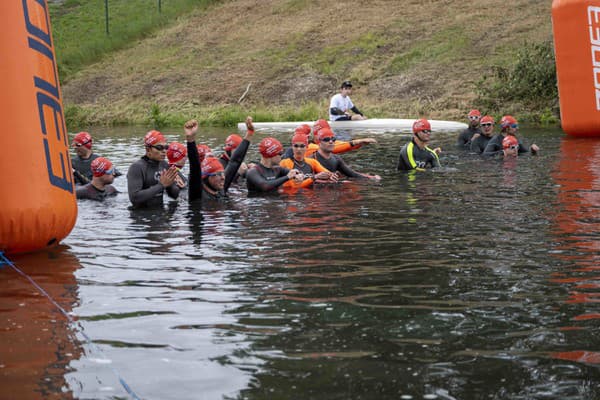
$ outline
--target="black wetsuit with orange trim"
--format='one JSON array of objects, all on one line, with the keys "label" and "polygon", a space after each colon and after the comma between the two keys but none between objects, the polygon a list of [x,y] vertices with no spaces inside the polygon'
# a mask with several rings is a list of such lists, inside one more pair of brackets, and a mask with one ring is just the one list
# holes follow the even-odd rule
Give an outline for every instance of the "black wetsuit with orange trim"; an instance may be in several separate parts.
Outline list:
[{"label": "black wetsuit with orange trim", "polygon": [[277,165],[270,168],[258,163],[251,167],[246,174],[247,186],[249,193],[271,192],[275,191],[283,184],[289,180],[288,174],[290,170]]},{"label": "black wetsuit with orange trim", "polygon": [[241,143],[235,150],[225,168],[225,179],[223,191],[217,191],[214,193],[207,191],[203,183],[202,174],[198,151],[195,142],[187,142],[188,155],[190,167],[188,183],[189,187],[188,192],[188,199],[190,203],[196,200],[205,200],[222,201],[226,199],[228,190],[235,178],[238,170],[248,150],[250,143],[246,138]]},{"label": "black wetsuit with orange trim", "polygon": [[337,155],[333,154],[328,158],[323,157],[318,151],[311,155],[311,158],[317,159],[322,166],[326,168],[331,172],[339,172],[347,177],[352,178],[366,179],[368,178],[360,174],[352,169]]}]

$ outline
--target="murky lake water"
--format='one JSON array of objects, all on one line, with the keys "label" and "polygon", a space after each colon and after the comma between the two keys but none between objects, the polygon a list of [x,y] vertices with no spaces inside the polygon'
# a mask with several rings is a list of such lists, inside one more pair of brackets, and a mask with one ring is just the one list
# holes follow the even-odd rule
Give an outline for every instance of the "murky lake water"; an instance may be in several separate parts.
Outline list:
[{"label": "murky lake water", "polygon": [[[1,269],[0,336],[0,398],[50,398],[117,399],[129,397],[117,378],[122,378],[141,399],[600,399],[599,279],[597,275],[600,244],[600,140],[574,140],[553,129],[524,129],[524,135],[542,147],[541,155],[508,161],[483,160],[454,149],[454,134],[434,135],[433,141],[445,148],[443,171],[406,175],[393,171],[399,149],[409,136],[376,134],[380,143],[343,156],[349,164],[361,171],[381,174],[381,184],[352,183],[306,191],[298,195],[248,198],[243,189],[233,189],[234,200],[227,206],[204,210],[189,207],[185,200],[166,204],[163,211],[130,211],[126,192],[102,203],[80,201],[77,225],[58,250],[13,257],[13,261],[33,278],[77,320],[72,325],[22,277],[8,268]],[[95,151],[112,159],[122,172],[142,154],[143,129],[112,130],[94,129]],[[206,133],[212,148],[218,148],[228,132],[213,128]],[[114,185],[127,192],[124,175]],[[247,159],[257,160],[254,144]],[[285,143],[290,134],[276,134]],[[256,143],[265,135],[257,132]]]}]

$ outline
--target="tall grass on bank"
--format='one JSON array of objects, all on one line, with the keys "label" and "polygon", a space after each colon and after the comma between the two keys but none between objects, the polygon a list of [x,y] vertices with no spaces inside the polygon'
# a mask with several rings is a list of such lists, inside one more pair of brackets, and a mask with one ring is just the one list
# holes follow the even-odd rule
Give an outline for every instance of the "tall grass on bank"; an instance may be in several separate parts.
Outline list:
[{"label": "tall grass on bank", "polygon": [[[98,113],[98,109],[68,104],[65,108],[65,117],[67,126],[71,129],[83,129],[88,126],[101,125],[141,125],[158,129],[167,126],[180,126],[189,119],[197,119],[202,126],[226,126],[235,127],[240,122],[244,121],[249,114],[258,122],[289,121],[314,121],[320,118],[328,118],[326,103],[306,102],[291,109],[285,106],[275,107],[265,104],[248,107],[239,105],[218,105],[201,108],[173,110],[155,103],[149,104],[139,104],[131,105],[131,110],[125,110],[118,116],[109,120],[103,115]],[[146,109],[147,113],[140,113],[139,109]]]},{"label": "tall grass on bank", "polygon": [[162,0],[160,14],[157,0],[108,0],[109,20],[109,35],[106,34],[105,0],[65,0],[64,2],[50,3],[50,12],[60,78],[64,81],[88,64],[92,64],[102,58],[105,54],[125,47],[165,26],[179,16],[198,8],[207,7],[219,0]]},{"label": "tall grass on bank", "polygon": [[[507,66],[493,66],[490,73],[483,77],[477,86],[477,102],[480,107],[490,113],[501,114],[515,114],[529,117],[533,122],[554,123],[558,121],[560,113],[558,101],[558,93],[555,60],[552,40],[541,43],[526,43],[518,50],[514,62]],[[535,110],[533,114],[529,110]]]}]

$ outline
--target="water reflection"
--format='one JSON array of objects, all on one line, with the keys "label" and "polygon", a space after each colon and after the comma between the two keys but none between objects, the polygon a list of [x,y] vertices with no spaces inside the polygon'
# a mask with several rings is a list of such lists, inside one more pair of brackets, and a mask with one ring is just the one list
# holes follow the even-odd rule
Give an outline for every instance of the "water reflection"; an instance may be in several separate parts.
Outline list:
[{"label": "water reflection", "polygon": [[600,363],[600,355],[597,348],[581,347],[582,343],[576,338],[588,335],[600,317],[595,306],[600,300],[600,284],[598,276],[598,263],[600,259],[600,242],[598,235],[600,228],[600,141],[591,139],[562,138],[560,158],[553,176],[560,188],[557,199],[558,210],[554,218],[555,226],[553,230],[556,240],[554,255],[565,262],[567,266],[564,270],[553,274],[552,282],[559,283],[569,288],[569,296],[561,310],[565,314],[571,316],[570,321],[565,321],[571,337],[575,337],[576,348],[569,340],[563,350],[552,355],[556,358],[594,364]]},{"label": "water reflection", "polygon": [[[446,149],[443,171],[401,175],[392,170],[404,137],[382,133],[378,144],[343,157],[356,170],[380,172],[382,183],[354,183],[318,187],[291,195],[248,198],[240,188],[228,204],[200,210],[180,200],[151,215],[129,211],[126,192],[110,203],[80,202],[80,218],[68,241],[83,265],[78,274],[80,303],[75,309],[82,326],[143,398],[169,399],[218,398],[440,398],[555,399],[597,397],[600,373],[593,365],[573,363],[554,353],[595,350],[600,343],[593,335],[594,312],[589,303],[565,304],[572,282],[548,281],[548,277],[567,279],[582,277],[580,247],[573,247],[572,233],[555,231],[562,214],[558,177],[549,174],[561,153],[560,132],[533,131],[527,135],[544,149],[538,157],[522,157],[508,161],[484,159],[454,150],[454,136],[432,138]],[[121,394],[114,381],[89,353],[71,364],[81,398],[112,398]],[[116,136],[99,141],[99,152],[108,155],[122,171],[141,154],[141,139]],[[206,139],[216,148],[229,132],[223,130]],[[590,230],[578,242],[599,243],[598,233]],[[257,158],[256,148],[250,148],[249,161]],[[289,139],[289,132],[279,134],[283,141]],[[125,192],[124,179],[116,183]],[[595,284],[589,279],[575,284]]]},{"label": "water reflection", "polygon": [[[0,270],[0,327],[0,394],[0,398],[37,399],[60,399],[73,398],[73,392],[68,389],[65,377],[73,368],[69,364],[81,356],[82,350],[68,320],[51,301],[44,296],[24,277],[8,266],[3,266]],[[29,255],[12,256],[11,261],[21,270],[41,286],[65,311],[70,312],[78,301],[77,284],[74,273],[80,266],[77,257],[63,246],[58,248]]]}]

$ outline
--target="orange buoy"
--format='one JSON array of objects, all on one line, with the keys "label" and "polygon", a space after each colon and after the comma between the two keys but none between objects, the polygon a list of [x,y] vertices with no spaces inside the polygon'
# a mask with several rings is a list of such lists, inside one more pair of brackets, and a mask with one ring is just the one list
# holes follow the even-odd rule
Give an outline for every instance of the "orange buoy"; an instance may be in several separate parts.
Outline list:
[{"label": "orange buoy", "polygon": [[13,253],[37,250],[57,243],[69,234],[75,223],[77,211],[69,153],[69,146],[65,123],[55,55],[52,40],[48,7],[45,0],[32,0],[14,1],[0,1],[0,20],[3,30],[0,40],[0,117],[3,127],[2,133],[3,155],[0,159],[0,169],[4,177],[0,190],[0,252]]},{"label": "orange buoy", "polygon": [[563,130],[570,135],[579,136],[600,136],[600,0],[554,0],[552,6],[552,15],[559,96],[561,115],[561,122]]}]

